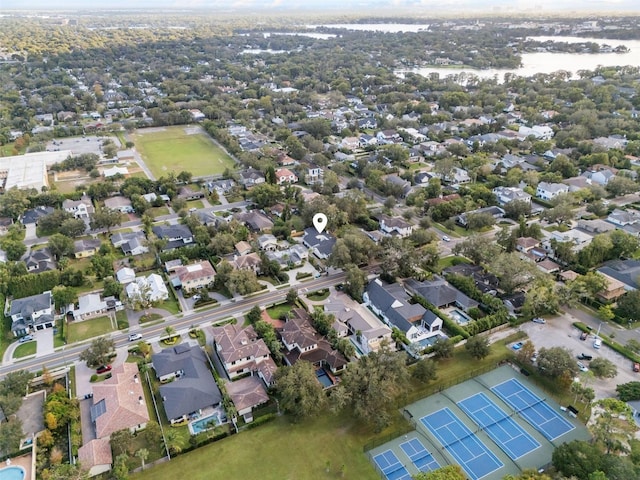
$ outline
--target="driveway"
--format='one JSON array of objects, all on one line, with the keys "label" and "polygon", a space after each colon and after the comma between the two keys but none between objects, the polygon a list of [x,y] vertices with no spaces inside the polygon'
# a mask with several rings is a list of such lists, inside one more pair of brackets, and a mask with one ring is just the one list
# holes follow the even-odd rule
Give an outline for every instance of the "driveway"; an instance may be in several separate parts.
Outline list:
[{"label": "driveway", "polygon": [[[83,399],[85,395],[92,393],[92,385],[90,381],[91,375],[95,374],[95,369],[87,367],[85,362],[79,361],[75,363],[75,370],[76,392],[77,398]],[[128,355],[128,350],[127,352],[128,345],[121,347],[116,350],[117,355],[111,364],[114,367],[124,363]]]},{"label": "driveway", "polygon": [[[594,358],[601,357],[606,358],[615,364],[618,370],[617,376],[611,379],[602,379],[594,378],[582,381],[593,388],[598,399],[616,396],[615,387],[619,384],[635,381],[640,381],[640,374],[632,372],[632,365],[631,361],[604,345],[599,349],[593,349],[593,335],[584,341],[580,340],[580,331],[572,325],[573,319],[569,314],[562,314],[548,321],[543,325],[530,322],[522,325],[520,329],[527,333],[537,350],[543,347],[564,347],[570,350],[576,358],[579,353],[591,354]],[[586,366],[589,362],[582,361]]]},{"label": "driveway", "polygon": [[52,328],[47,328],[33,333],[34,337],[37,341],[36,357],[48,354],[54,352],[54,336]]}]

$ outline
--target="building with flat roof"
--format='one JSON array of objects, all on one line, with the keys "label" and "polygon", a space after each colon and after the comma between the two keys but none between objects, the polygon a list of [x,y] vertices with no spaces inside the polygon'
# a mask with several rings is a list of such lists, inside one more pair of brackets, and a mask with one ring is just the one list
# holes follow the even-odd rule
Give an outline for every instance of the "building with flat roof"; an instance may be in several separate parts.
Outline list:
[{"label": "building with flat roof", "polygon": [[38,152],[0,158],[0,185],[2,192],[12,188],[25,189],[34,188],[40,192],[44,186],[49,187],[47,172],[47,168],[64,160],[73,154],[70,150],[54,152]]}]

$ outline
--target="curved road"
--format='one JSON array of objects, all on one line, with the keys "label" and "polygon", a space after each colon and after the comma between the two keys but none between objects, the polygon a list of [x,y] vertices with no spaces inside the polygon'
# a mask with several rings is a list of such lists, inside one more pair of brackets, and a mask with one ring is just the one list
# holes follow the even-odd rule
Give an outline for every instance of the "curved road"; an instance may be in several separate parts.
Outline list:
[{"label": "curved road", "polygon": [[[200,326],[204,324],[218,322],[245,312],[255,305],[266,306],[284,299],[289,289],[284,288],[276,291],[260,293],[247,298],[235,301],[231,300],[219,306],[207,311],[190,313],[182,317],[168,317],[164,322],[138,330],[135,333],[141,333],[146,337],[160,336],[164,333],[167,326],[173,326],[177,331],[195,325]],[[88,342],[66,346],[50,354],[22,361],[17,361],[10,365],[4,365],[0,367],[0,380],[8,373],[19,370],[39,371],[46,365],[49,369],[69,365],[79,360],[79,354],[87,348]],[[297,287],[314,290],[328,287],[344,281],[346,276],[343,272],[339,272],[301,284]],[[110,336],[114,341],[117,348],[128,344],[128,333],[117,332]]]}]

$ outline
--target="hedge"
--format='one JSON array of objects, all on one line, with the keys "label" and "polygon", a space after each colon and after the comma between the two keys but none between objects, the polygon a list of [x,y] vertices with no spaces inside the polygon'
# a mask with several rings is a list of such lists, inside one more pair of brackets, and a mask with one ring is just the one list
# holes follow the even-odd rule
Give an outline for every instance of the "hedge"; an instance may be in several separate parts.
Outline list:
[{"label": "hedge", "polygon": [[258,418],[255,418],[253,422],[249,423],[246,425],[246,429],[250,429],[255,428],[261,425],[269,422],[275,419],[278,416],[274,413],[269,413],[267,414],[262,416]]},{"label": "hedge", "polygon": [[453,335],[459,335],[466,339],[470,338],[471,335],[463,328],[454,321],[447,315],[445,314],[425,299],[415,294],[412,298],[413,301],[421,305],[428,310],[432,312],[437,316],[443,320],[444,327]]},{"label": "hedge", "polygon": [[[607,336],[603,336],[600,337],[603,343],[610,347],[615,351],[634,362],[640,363],[640,355],[637,354],[616,342],[612,340]],[[577,328],[583,332],[591,333],[592,329],[588,327],[588,326],[581,322],[574,322],[573,325]]]}]

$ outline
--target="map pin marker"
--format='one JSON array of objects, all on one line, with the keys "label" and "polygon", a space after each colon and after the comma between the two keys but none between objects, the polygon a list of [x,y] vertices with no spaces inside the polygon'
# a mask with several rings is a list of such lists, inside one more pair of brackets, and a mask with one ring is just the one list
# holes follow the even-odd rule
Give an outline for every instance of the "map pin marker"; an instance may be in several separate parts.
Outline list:
[{"label": "map pin marker", "polygon": [[316,229],[318,233],[322,233],[326,226],[328,220],[326,215],[322,213],[318,213],[314,215],[313,220],[313,224]]}]

